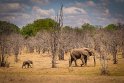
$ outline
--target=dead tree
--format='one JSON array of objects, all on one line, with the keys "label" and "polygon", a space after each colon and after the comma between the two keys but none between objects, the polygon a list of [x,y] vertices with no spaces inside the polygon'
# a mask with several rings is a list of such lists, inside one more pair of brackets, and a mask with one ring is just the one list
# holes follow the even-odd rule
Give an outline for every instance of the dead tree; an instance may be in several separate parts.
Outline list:
[{"label": "dead tree", "polygon": [[0,67],[7,67],[9,65],[7,59],[8,55],[7,57],[8,51],[9,50],[11,49],[8,49],[9,43],[11,43],[11,41],[10,41],[8,36],[6,35],[1,35],[0,40]]},{"label": "dead tree", "polygon": [[58,21],[58,29],[59,27],[58,31],[59,35],[58,33],[59,38],[58,36],[59,39],[58,44],[58,54],[59,60],[64,60],[64,53],[62,41],[62,34],[63,20],[63,6],[62,4],[60,11],[59,18],[57,15],[58,19],[57,17]]},{"label": "dead tree", "polygon": [[47,31],[43,30],[39,32],[38,33],[35,37],[34,39],[35,41],[35,45],[34,46],[36,47],[36,51],[39,55],[42,51],[42,53],[48,52],[49,54],[50,42],[52,42],[48,40],[51,40],[50,37],[51,39],[50,35],[51,37],[50,32],[51,31]]},{"label": "dead tree", "polygon": [[[57,51],[58,43],[57,32],[53,31],[51,34],[51,47],[52,59],[52,68],[56,68],[56,59]],[[56,28],[55,26],[54,30]]]},{"label": "dead tree", "polygon": [[122,42],[122,58],[124,58],[124,42]]},{"label": "dead tree", "polygon": [[60,60],[64,60],[64,51],[62,47],[60,50],[59,48],[59,55],[58,53],[59,59]]},{"label": "dead tree", "polygon": [[57,15],[56,21],[58,22],[56,24],[53,28],[52,26],[53,30],[51,32],[51,46],[52,60],[52,68],[55,68],[56,66],[56,59],[57,57],[56,56],[58,53],[60,47],[61,47],[59,43],[59,41],[60,33],[59,33],[63,24],[62,20],[63,22],[63,20],[62,16],[63,18],[62,10],[63,6],[62,4],[60,12],[60,16]]},{"label": "dead tree", "polygon": [[121,42],[120,47],[121,45],[122,53],[122,58],[124,58],[124,28],[120,30],[121,36],[120,40]]},{"label": "dead tree", "polygon": [[19,46],[18,43],[17,43],[14,48],[15,61],[15,62],[19,62],[18,61],[19,50]]},{"label": "dead tree", "polygon": [[19,55],[21,50],[20,51],[21,47],[22,46],[23,46],[22,42],[23,42],[22,36],[19,34],[12,34],[13,47],[13,53],[15,56],[15,62],[18,62],[19,59],[18,58]]},{"label": "dead tree", "polygon": [[34,53],[34,49],[35,45],[34,47],[35,43],[34,37],[31,37],[25,40],[25,45],[28,53]]},{"label": "dead tree", "polygon": [[[119,44],[119,40],[118,42],[119,38],[119,35],[118,37],[117,31],[113,31],[115,32],[109,32],[108,36],[109,35],[108,39],[109,37],[109,43],[108,41],[109,45],[108,43],[110,50],[111,55],[112,53],[113,59],[113,64],[117,64],[117,55],[118,49],[117,48]],[[111,35],[111,36],[110,37],[110,35]]]},{"label": "dead tree", "polygon": [[107,37],[108,39],[107,35],[104,30],[96,30],[96,33],[94,37],[94,49],[98,52],[99,56],[99,58],[101,66],[100,70],[102,75],[108,75],[109,74],[108,67],[108,58],[107,60],[108,54],[108,42],[107,44],[108,40]]},{"label": "dead tree", "polygon": [[12,55],[13,53],[15,56],[15,62],[18,62],[19,58],[18,60],[19,53],[20,55],[21,53],[22,50],[21,50],[24,45],[24,40],[22,36],[22,35],[16,33],[12,33],[9,37],[10,41],[11,39],[11,45],[10,43],[9,48],[11,48]]},{"label": "dead tree", "polygon": [[113,44],[111,51],[112,51],[113,59],[113,64],[117,64],[117,45],[114,41]]}]

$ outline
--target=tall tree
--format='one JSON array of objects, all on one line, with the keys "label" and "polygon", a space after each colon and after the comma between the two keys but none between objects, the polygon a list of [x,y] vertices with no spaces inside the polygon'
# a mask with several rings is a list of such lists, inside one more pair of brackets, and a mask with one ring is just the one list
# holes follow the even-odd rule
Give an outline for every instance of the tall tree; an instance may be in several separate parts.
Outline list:
[{"label": "tall tree", "polygon": [[51,40],[51,45],[52,59],[52,68],[55,68],[56,66],[56,58],[57,52],[61,52],[59,51],[60,49],[59,50],[60,46],[60,40],[59,39],[61,35],[60,30],[61,32],[61,28],[63,25],[63,12],[62,8],[63,10],[63,5],[62,5],[60,10],[60,14],[58,17],[58,14],[56,19],[58,23],[59,24],[56,24],[53,28],[53,33],[52,31],[51,36],[52,40],[51,38],[52,42]]}]

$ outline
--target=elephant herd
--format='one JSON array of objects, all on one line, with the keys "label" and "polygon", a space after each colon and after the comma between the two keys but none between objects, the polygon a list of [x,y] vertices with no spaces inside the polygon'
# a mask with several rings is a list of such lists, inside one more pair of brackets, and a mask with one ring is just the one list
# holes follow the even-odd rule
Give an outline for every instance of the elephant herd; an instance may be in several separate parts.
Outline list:
[{"label": "elephant herd", "polygon": [[[86,66],[87,64],[87,60],[89,56],[93,56],[94,62],[94,67],[96,64],[95,55],[93,51],[88,48],[81,48],[77,49],[74,49],[70,51],[69,65],[69,68],[72,64],[72,62],[74,62],[76,67],[77,65],[77,61],[76,63],[77,59],[80,59],[82,62],[81,67],[82,65]],[[25,60],[27,61],[23,61],[22,66],[22,68],[32,68],[33,64],[33,61],[29,60]]]}]

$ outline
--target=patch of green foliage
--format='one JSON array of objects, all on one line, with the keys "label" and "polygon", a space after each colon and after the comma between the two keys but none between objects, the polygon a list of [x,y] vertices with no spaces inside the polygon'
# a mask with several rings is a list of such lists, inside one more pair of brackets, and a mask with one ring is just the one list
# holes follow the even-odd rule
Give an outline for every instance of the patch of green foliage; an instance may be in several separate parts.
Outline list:
[{"label": "patch of green foliage", "polygon": [[20,28],[19,28],[15,25],[11,23],[4,21],[0,21],[0,34],[5,34],[9,35],[11,33],[19,33],[20,32]]},{"label": "patch of green foliage", "polygon": [[117,26],[114,24],[110,24],[106,26],[105,29],[110,30],[117,30]]},{"label": "patch of green foliage", "polygon": [[36,32],[39,32],[41,30],[45,30],[49,31],[53,29],[53,27],[55,27],[57,23],[57,22],[52,19],[48,18],[44,18],[46,19],[39,19],[35,21],[31,24],[27,24],[26,26],[22,27],[21,31],[22,35],[27,36],[25,37],[34,36],[38,33]]},{"label": "patch of green foliage", "polygon": [[88,30],[91,31],[96,29],[96,27],[88,23],[84,23],[81,28],[84,30]]}]

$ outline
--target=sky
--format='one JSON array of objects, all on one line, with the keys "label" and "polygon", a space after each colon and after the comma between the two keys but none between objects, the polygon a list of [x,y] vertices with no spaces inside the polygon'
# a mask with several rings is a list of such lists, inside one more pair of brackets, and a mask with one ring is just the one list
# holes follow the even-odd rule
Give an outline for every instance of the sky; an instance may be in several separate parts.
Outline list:
[{"label": "sky", "polygon": [[29,23],[32,23],[34,20],[46,18],[50,18],[55,19],[55,17],[60,9],[60,8],[63,3],[63,22],[64,26],[66,26],[79,27],[85,23],[89,23],[93,25],[98,25],[105,26],[112,23],[124,23],[124,0],[0,0],[0,20],[2,20],[10,22],[15,24],[20,27],[22,27]]}]

